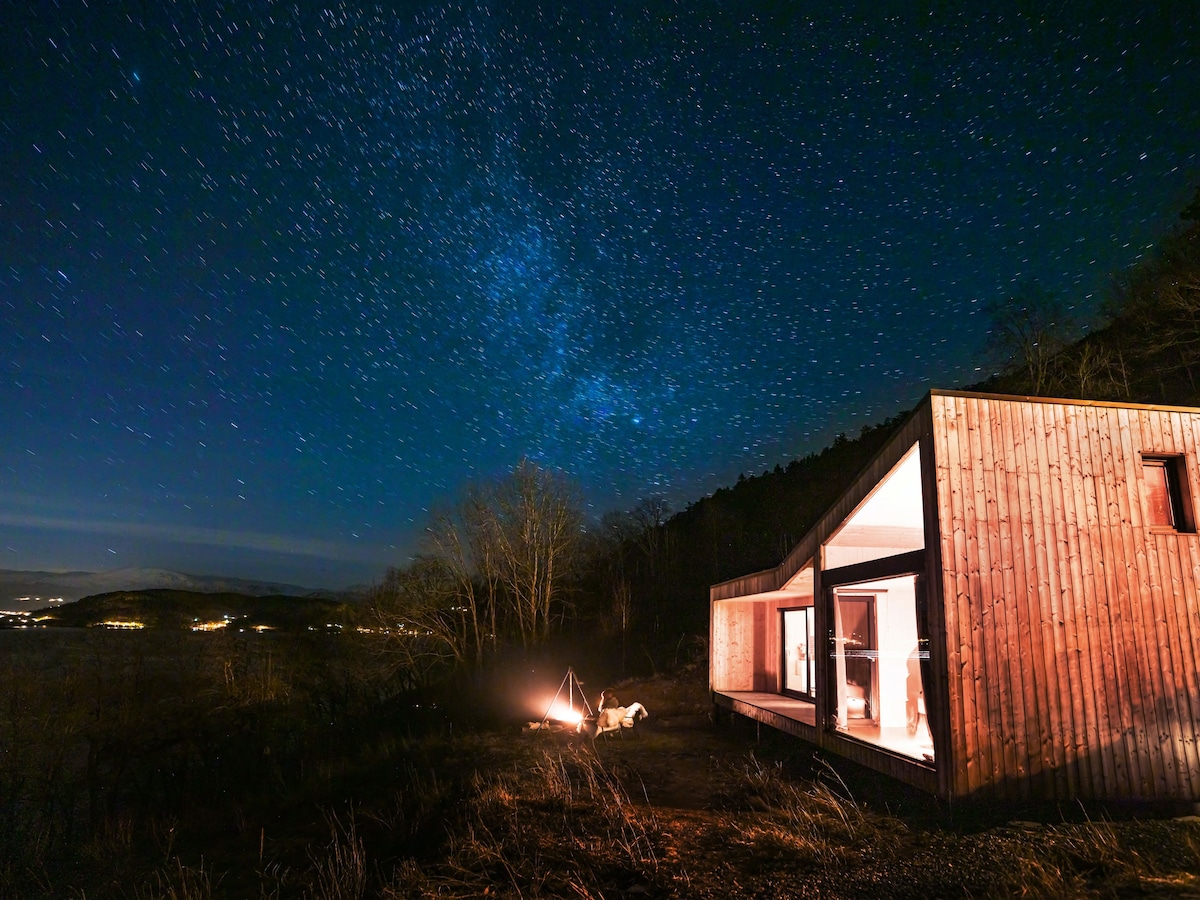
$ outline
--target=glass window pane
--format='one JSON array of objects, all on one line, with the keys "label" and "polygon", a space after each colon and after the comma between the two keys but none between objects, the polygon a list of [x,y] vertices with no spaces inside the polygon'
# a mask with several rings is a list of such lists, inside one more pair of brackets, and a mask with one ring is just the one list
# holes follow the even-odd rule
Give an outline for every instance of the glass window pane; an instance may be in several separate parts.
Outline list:
[{"label": "glass window pane", "polygon": [[914,576],[904,576],[839,588],[834,596],[833,663],[837,728],[852,737],[922,761],[932,762],[934,753],[926,715],[921,659],[927,658],[928,648],[921,649],[917,625],[916,585]]},{"label": "glass window pane", "polygon": [[1144,461],[1144,481],[1146,486],[1148,510],[1148,525],[1173,527],[1174,523],[1167,466],[1163,460]]},{"label": "glass window pane", "polygon": [[825,543],[825,569],[835,568],[925,548],[920,449],[915,443],[870,496],[838,529]]},{"label": "glass window pane", "polygon": [[812,651],[814,612],[812,606],[800,609],[786,610],[784,616],[785,677],[784,689],[809,696],[814,694],[815,660]]}]

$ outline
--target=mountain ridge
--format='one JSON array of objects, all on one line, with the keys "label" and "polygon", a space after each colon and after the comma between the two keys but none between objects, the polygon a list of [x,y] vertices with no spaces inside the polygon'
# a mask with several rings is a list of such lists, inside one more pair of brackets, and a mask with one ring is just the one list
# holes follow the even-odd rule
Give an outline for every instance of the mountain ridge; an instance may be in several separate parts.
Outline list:
[{"label": "mountain ridge", "polygon": [[224,630],[227,626],[231,631],[266,630],[297,633],[316,631],[338,633],[344,628],[358,625],[364,610],[356,598],[314,594],[302,596],[274,594],[258,595],[224,592],[200,592],[168,588],[122,590],[88,596],[74,602],[57,605],[36,619],[27,615],[12,616],[7,624],[0,619],[0,626],[23,628],[33,623],[41,627],[85,628],[100,625],[107,627],[205,631]]},{"label": "mountain ridge", "polygon": [[0,569],[0,603],[15,610],[32,611],[63,603],[70,603],[92,595],[123,591],[165,589],[209,593],[233,593],[255,596],[280,595],[302,597],[316,596],[335,597],[351,592],[319,589],[291,584],[233,577],[190,574],[167,569],[130,567],[98,572],[78,570],[61,571]]}]

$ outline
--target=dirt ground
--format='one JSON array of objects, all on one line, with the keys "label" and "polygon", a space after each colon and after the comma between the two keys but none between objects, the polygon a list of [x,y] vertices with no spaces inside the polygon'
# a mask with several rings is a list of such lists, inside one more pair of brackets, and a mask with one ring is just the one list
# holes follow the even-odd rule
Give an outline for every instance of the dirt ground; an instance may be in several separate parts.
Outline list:
[{"label": "dirt ground", "polygon": [[1007,896],[1200,897],[1200,822],[1195,817],[1149,818],[1085,808],[946,807],[933,798],[843,761],[822,759],[814,747],[741,719],[717,728],[711,721],[705,677],[699,671],[684,679],[651,678],[616,686],[622,702],[640,701],[651,717],[634,728],[590,741],[570,733],[522,736],[525,744],[566,754],[590,754],[625,787],[630,800],[651,817],[657,830],[656,876],[597,893],[605,896],[753,897],[1003,897]]},{"label": "dirt ground", "polygon": [[730,790],[743,779],[750,758],[797,779],[852,779],[843,789],[854,798],[883,803],[888,811],[935,819],[943,813],[934,798],[839,759],[833,770],[813,746],[737,716],[722,725],[713,724],[706,672],[699,667],[680,676],[659,676],[626,681],[615,687],[623,703],[640,702],[650,711],[650,717],[633,728],[605,735],[591,743],[570,734],[555,735],[560,744],[576,747],[590,746],[602,761],[635,780],[631,796],[654,807],[687,810],[710,810],[728,803]]}]

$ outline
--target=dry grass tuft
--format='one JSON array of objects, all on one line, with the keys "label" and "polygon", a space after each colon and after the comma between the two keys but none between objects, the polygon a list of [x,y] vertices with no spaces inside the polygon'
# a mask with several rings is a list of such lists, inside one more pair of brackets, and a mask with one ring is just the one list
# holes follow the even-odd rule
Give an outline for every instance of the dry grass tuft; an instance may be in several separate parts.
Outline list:
[{"label": "dry grass tuft", "polygon": [[[1117,825],[1105,819],[1093,820],[1089,818],[1085,822],[1027,827],[1019,830],[1031,830],[1041,838],[1035,842],[1021,841],[1012,854],[1013,864],[1005,869],[1000,880],[1004,888],[1015,895],[1057,897],[1075,897],[1095,892],[1096,886],[1105,885],[1105,891],[1122,895],[1160,891],[1167,885],[1196,887],[1196,876],[1188,877],[1155,859],[1148,846],[1142,849],[1131,835],[1123,835]],[[1200,870],[1200,854],[1194,854],[1189,866],[1193,873]]]},{"label": "dry grass tuft", "polygon": [[867,844],[876,852],[896,847],[905,828],[898,819],[873,814],[856,801],[840,776],[827,764],[818,779],[797,781],[787,777],[780,762],[764,764],[751,753],[740,770],[741,804],[761,813],[755,833],[757,845],[765,852],[788,853],[795,859],[819,866],[836,866],[859,854]]},{"label": "dry grass tuft", "polygon": [[450,897],[489,896],[538,897],[600,897],[654,883],[658,879],[660,834],[653,811],[633,804],[619,779],[588,751],[542,752],[528,766],[474,776],[470,798],[462,804],[460,818],[451,824],[445,861],[429,868],[408,860],[398,867],[387,889],[387,897],[405,897],[431,893]]},{"label": "dry grass tuft", "polygon": [[308,851],[312,865],[310,885],[305,895],[313,900],[360,900],[365,896],[367,888],[367,866],[363,844],[357,833],[353,809],[350,809],[345,826],[336,814],[328,813],[326,817],[331,836],[329,843],[320,852]]},{"label": "dry grass tuft", "polygon": [[135,900],[191,900],[212,900],[219,883],[214,884],[210,872],[206,870],[203,861],[196,867],[187,866],[176,856],[173,866],[168,866],[155,872],[153,883],[134,893]]}]

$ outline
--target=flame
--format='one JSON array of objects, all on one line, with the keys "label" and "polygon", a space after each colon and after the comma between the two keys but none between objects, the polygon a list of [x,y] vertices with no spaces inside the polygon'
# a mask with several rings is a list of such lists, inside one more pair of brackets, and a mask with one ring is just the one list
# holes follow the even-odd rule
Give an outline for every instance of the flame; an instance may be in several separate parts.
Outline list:
[{"label": "flame", "polygon": [[558,701],[551,706],[545,718],[551,720],[559,721],[570,724],[577,724],[583,720],[583,714],[564,702]]}]

